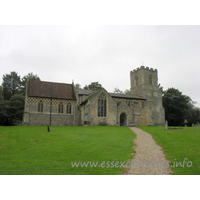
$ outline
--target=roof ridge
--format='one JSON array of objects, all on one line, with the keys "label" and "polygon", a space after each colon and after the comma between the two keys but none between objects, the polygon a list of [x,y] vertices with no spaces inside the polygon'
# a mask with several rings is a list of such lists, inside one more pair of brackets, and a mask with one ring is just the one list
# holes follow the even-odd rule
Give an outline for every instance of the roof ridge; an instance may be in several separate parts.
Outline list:
[{"label": "roof ridge", "polygon": [[103,88],[100,89],[96,91],[93,92],[95,93],[91,93],[82,103],[81,101],[81,104],[85,102],[92,96],[96,94],[102,90],[106,90]]},{"label": "roof ridge", "polygon": [[69,83],[65,83],[55,82],[46,81],[34,80],[28,80],[31,81],[36,81],[46,83],[59,84],[71,85],[73,85]]}]

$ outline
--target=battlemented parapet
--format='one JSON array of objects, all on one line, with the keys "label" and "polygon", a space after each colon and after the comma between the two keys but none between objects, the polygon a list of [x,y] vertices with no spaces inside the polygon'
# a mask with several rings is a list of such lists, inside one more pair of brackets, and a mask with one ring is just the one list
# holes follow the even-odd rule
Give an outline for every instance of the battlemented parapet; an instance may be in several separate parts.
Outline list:
[{"label": "battlemented parapet", "polygon": [[149,68],[150,67],[141,66],[140,68],[134,69],[134,70],[130,72],[131,88],[137,87],[142,85],[151,86],[156,86],[158,85],[157,76],[157,69]]},{"label": "battlemented parapet", "polygon": [[143,66],[142,66],[138,67],[139,68],[132,70],[134,71],[130,71],[130,75],[132,73],[138,72],[140,70],[147,70],[153,72],[157,72],[157,69],[155,69]]}]

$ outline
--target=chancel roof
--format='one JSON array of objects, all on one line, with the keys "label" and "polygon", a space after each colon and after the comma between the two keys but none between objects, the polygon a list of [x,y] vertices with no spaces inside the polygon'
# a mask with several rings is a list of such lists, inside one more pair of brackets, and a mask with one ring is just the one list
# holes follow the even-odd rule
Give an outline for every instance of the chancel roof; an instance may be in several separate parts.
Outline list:
[{"label": "chancel roof", "polygon": [[34,80],[30,80],[28,83],[28,96],[31,97],[39,97],[48,98],[67,99],[72,100],[76,99],[75,96],[72,84],[58,83],[52,82],[38,81]]}]

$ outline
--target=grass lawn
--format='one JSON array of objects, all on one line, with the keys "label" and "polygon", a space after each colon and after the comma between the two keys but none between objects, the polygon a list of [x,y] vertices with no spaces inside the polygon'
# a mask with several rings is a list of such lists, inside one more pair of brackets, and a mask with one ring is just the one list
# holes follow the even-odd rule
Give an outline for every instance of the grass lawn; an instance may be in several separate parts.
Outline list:
[{"label": "grass lawn", "polygon": [[[172,169],[175,175],[200,175],[200,127],[185,127],[182,129],[178,129],[164,130],[164,127],[137,127],[151,134],[158,145],[160,145],[163,149],[167,159],[172,162],[169,164],[173,166]],[[192,166],[188,168],[186,163],[183,167],[179,167],[181,166],[175,167],[178,162],[184,163],[183,162],[184,158],[188,158],[187,162],[192,160],[192,162]],[[188,167],[189,166],[191,165],[191,163],[188,163]]]},{"label": "grass lawn", "polygon": [[[107,164],[108,161],[126,161],[132,157],[130,154],[134,152],[133,148],[133,139],[135,138],[135,134],[130,129],[126,127],[103,126],[75,127],[64,126],[62,127],[50,127],[51,132],[47,133],[47,127],[43,126],[20,126],[6,127],[0,126],[0,174],[25,175],[54,175],[58,174],[62,175],[69,174],[86,174],[119,174],[123,172],[123,168],[115,167],[109,163]],[[85,162],[90,161],[95,163],[98,161],[97,167],[80,167],[72,167],[71,161],[76,162],[81,161]],[[102,168],[98,166],[102,164]]]}]

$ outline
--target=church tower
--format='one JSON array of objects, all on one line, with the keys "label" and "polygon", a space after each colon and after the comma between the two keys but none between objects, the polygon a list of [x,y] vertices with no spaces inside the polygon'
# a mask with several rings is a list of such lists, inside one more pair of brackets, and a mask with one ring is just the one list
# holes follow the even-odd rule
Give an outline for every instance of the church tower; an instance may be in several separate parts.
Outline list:
[{"label": "church tower", "polygon": [[130,72],[130,78],[131,90],[130,88],[131,94],[138,95],[142,97],[147,100],[148,112],[146,118],[147,116],[148,121],[148,125],[164,125],[165,121],[165,116],[164,109],[162,103],[162,94],[158,86],[158,76],[157,69],[141,66],[141,67],[134,70]]}]

